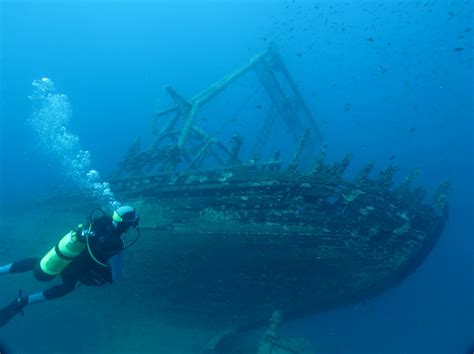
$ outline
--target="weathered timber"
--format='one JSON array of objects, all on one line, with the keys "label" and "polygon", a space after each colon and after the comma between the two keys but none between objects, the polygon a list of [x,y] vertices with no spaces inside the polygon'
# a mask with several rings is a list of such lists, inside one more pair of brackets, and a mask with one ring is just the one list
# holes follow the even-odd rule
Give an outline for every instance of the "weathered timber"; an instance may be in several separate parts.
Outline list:
[{"label": "weathered timber", "polygon": [[298,169],[298,166],[302,157],[302,154],[306,144],[309,138],[309,131],[310,130],[306,129],[301,138],[292,162],[288,167],[289,171],[294,172]]},{"label": "weathered timber", "polygon": [[239,158],[239,154],[241,147],[243,143],[243,138],[239,135],[234,135],[232,138],[232,145],[230,151],[229,156],[226,162],[227,166],[231,165],[235,165],[241,163],[240,159]]},{"label": "weathered timber", "polygon": [[398,165],[394,164],[393,165],[389,165],[388,167],[381,171],[380,170],[380,175],[378,180],[382,185],[382,186],[386,188],[390,188],[392,186],[394,174],[398,171],[399,167]]},{"label": "weathered timber", "polygon": [[362,167],[359,171],[354,181],[356,185],[360,185],[366,182],[370,173],[372,170],[374,166],[374,164],[373,162],[369,162],[369,163]]},{"label": "weathered timber", "polygon": [[[210,155],[219,166],[229,164],[231,149],[197,125],[197,118],[201,109],[215,97],[250,71],[254,72],[271,101],[270,109],[258,134],[253,150],[254,159],[259,158],[263,149],[269,140],[271,129],[276,120],[280,118],[288,128],[295,143],[308,131],[304,145],[306,152],[312,153],[316,145],[322,142],[322,136],[314,118],[295,84],[275,47],[271,45],[266,51],[252,58],[246,65],[216,82],[199,94],[188,100],[169,85],[165,89],[175,103],[174,107],[165,110],[154,115],[152,125],[155,136],[150,146],[143,152],[135,151],[133,166],[128,157],[124,157],[117,172],[118,176],[125,177],[140,176],[144,174],[152,174],[158,171],[170,172],[177,170],[180,163],[186,165],[185,170],[197,169],[205,163]],[[221,157],[212,149],[215,144],[226,157]],[[196,139],[199,143],[198,149],[194,146],[190,148],[191,139]],[[166,116],[170,116],[159,130],[158,125]],[[299,159],[303,155],[303,151],[299,151]],[[155,158],[149,159],[152,154]]]},{"label": "weathered timber", "polygon": [[311,173],[315,174],[319,172],[324,168],[325,164],[326,152],[327,148],[327,144],[324,144],[321,148],[320,152],[319,153],[315,159],[313,166],[311,170]]},{"label": "weathered timber", "polygon": [[[119,196],[141,210],[143,226],[157,244],[153,246],[171,254],[162,254],[147,262],[155,274],[151,292],[156,293],[175,311],[183,310],[189,316],[207,316],[213,321],[227,317],[236,327],[260,323],[278,309],[290,318],[358,301],[377,294],[399,282],[422,262],[440,235],[446,218],[447,184],[442,184],[433,197],[432,203],[423,202],[425,192],[421,187],[412,189],[404,185],[402,194],[391,187],[394,168],[390,167],[377,178],[371,179],[368,174],[373,164],[366,165],[352,182],[342,176],[351,159],[351,154],[340,161],[313,169],[310,174],[271,170],[263,163],[231,165],[216,169],[180,172],[114,181],[112,185]],[[169,239],[170,245],[161,245],[160,238]]]}]

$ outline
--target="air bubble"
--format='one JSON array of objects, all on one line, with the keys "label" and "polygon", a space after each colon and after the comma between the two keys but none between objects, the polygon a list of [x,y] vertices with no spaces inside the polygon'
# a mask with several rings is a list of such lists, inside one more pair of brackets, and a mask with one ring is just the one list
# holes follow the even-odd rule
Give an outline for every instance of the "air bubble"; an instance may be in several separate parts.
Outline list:
[{"label": "air bubble", "polygon": [[90,152],[81,148],[79,137],[71,132],[68,127],[72,114],[69,100],[67,96],[56,92],[55,84],[47,77],[32,82],[33,92],[29,98],[33,104],[34,110],[28,122],[38,137],[39,145],[45,153],[58,160],[64,175],[73,182],[85,193],[98,199],[103,206],[115,209],[121,204],[116,199],[107,182],[100,182],[100,176],[99,172],[90,168],[91,164]]}]

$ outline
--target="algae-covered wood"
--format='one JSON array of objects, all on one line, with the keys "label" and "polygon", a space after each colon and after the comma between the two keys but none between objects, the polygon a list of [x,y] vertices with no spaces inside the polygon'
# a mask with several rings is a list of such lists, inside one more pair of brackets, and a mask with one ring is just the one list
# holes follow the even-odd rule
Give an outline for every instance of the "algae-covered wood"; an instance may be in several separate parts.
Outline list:
[{"label": "algae-covered wood", "polygon": [[[130,249],[136,274],[135,282],[141,285],[146,302],[159,300],[162,307],[185,316],[232,323],[241,326],[263,322],[277,309],[292,317],[319,311],[365,299],[395,285],[421,263],[440,235],[446,215],[446,184],[442,184],[431,202],[425,205],[407,185],[391,189],[391,173],[382,173],[380,179],[372,180],[358,177],[355,182],[340,180],[339,167],[345,165],[342,161],[310,175],[278,171],[260,170],[250,166],[134,179],[116,182],[115,187],[121,196],[138,209],[142,217],[143,236],[137,249]],[[147,269],[146,276],[140,272],[143,268]]]}]

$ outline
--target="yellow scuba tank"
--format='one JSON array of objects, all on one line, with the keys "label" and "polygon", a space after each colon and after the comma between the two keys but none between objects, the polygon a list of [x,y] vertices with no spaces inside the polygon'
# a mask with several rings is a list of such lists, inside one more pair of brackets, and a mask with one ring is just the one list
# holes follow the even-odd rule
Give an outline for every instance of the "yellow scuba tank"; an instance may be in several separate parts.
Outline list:
[{"label": "yellow scuba tank", "polygon": [[76,257],[84,250],[86,245],[78,239],[78,232],[81,232],[83,227],[80,223],[76,229],[69,232],[40,260],[40,269],[47,274],[53,277],[57,275]]}]

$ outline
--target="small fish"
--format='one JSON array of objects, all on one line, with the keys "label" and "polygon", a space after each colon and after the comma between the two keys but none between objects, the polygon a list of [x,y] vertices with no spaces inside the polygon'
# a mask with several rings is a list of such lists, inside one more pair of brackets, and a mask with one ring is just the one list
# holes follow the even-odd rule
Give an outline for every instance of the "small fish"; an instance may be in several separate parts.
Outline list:
[{"label": "small fish", "polygon": [[294,29],[294,27],[290,27],[288,31],[288,32],[292,32]]},{"label": "small fish", "polygon": [[379,69],[382,74],[386,73],[388,69],[383,67],[384,66],[379,66]]},{"label": "small fish", "polygon": [[267,37],[263,37],[263,38],[264,41],[268,41],[268,38]]},{"label": "small fish", "polygon": [[302,57],[302,54],[298,52],[298,53],[295,54],[299,57]]},{"label": "small fish", "polygon": [[202,121],[208,121],[208,119],[206,118],[202,118]]},{"label": "small fish", "polygon": [[257,109],[261,109],[262,107],[262,105],[256,105],[255,108]]},{"label": "small fish", "polygon": [[462,47],[457,47],[453,50],[456,52],[459,52],[464,50],[464,48]]},{"label": "small fish", "polygon": [[410,129],[409,133],[413,133],[414,132],[416,128],[414,128],[414,127]]},{"label": "small fish", "polygon": [[397,155],[391,155],[390,157],[390,161],[391,161],[395,160],[396,156]]},{"label": "small fish", "polygon": [[374,39],[371,37],[370,36],[367,40],[370,42],[374,42]]},{"label": "small fish", "polygon": [[230,121],[233,123],[237,121],[237,118],[234,118]]},{"label": "small fish", "polygon": [[468,33],[466,32],[471,32],[471,28],[467,28],[463,31],[465,32]]},{"label": "small fish", "polygon": [[351,108],[351,103],[346,103],[344,106],[344,110],[347,111],[349,111]]}]

